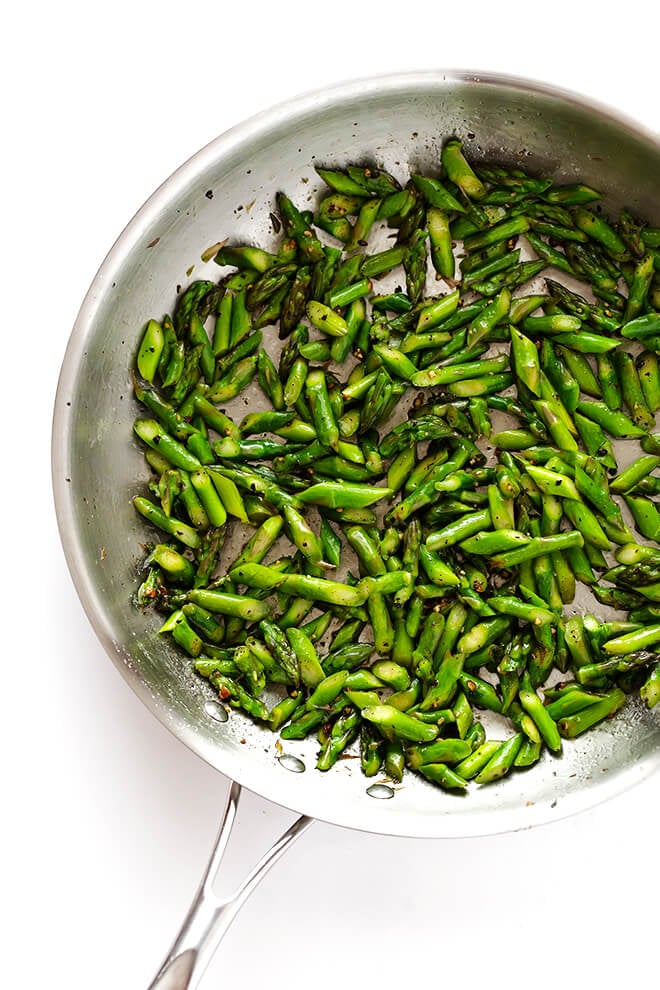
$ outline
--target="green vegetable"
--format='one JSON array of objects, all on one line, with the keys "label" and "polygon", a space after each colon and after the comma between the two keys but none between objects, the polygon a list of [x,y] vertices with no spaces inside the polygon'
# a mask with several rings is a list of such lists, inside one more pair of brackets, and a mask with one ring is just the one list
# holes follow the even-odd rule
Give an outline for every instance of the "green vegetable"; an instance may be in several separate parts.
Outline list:
[{"label": "green vegetable", "polygon": [[[137,335],[132,386],[143,411],[133,426],[150,477],[132,503],[150,528],[135,606],[159,611],[158,628],[225,703],[294,741],[318,733],[318,769],[326,773],[356,747],[366,777],[383,772],[397,784],[410,772],[454,795],[533,766],[543,755],[615,714],[634,690],[649,708],[660,702],[660,476],[660,435],[654,429],[660,403],[659,232],[623,211],[615,222],[593,204],[601,195],[579,182],[564,187],[504,166],[471,163],[457,137],[441,148],[438,177],[414,173],[406,187],[374,164],[316,168],[323,191],[303,209],[280,190],[274,199],[282,235],[273,247],[228,243],[214,257],[225,270],[219,282],[195,280],[178,295],[172,317],[147,320]],[[565,614],[581,583],[628,618]],[[639,442],[644,452],[618,463],[608,436]],[[488,739],[482,710],[497,713],[502,738]],[[393,235],[385,250],[373,250],[376,230]],[[530,281],[548,270],[576,288],[546,276],[544,291]],[[510,420],[492,427],[490,417],[504,413]],[[539,260],[527,261],[526,244]]]}]

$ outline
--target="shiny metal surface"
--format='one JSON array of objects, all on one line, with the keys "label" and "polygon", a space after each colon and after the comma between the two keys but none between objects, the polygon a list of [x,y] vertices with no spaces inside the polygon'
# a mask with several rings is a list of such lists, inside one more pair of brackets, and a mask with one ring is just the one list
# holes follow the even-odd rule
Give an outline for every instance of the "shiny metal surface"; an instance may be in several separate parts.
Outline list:
[{"label": "shiny metal surface", "polygon": [[436,168],[442,140],[452,133],[463,138],[472,157],[522,164],[564,180],[579,178],[608,192],[607,207],[625,206],[660,224],[659,140],[638,126],[576,96],[521,80],[455,72],[427,72],[359,81],[306,96],[255,117],[211,142],[164,183],[132,220],[103,263],[82,306],[65,356],[56,403],[53,433],[53,476],[58,519],[66,555],[81,601],[103,645],[136,693],[170,730],[211,765],[264,797],[306,814],[344,826],[405,836],[469,836],[528,827],[582,810],[648,777],[660,764],[660,723],[657,715],[631,703],[623,715],[568,746],[561,761],[548,756],[534,769],[458,799],[408,775],[391,800],[374,800],[355,762],[347,759],[327,775],[314,771],[315,742],[287,744],[286,751],[304,761],[306,772],[290,772],[276,748],[276,737],[235,714],[222,724],[204,708],[212,695],[183,659],[156,636],[157,618],[131,608],[142,541],[148,532],[129,504],[145,476],[142,456],[130,437],[136,408],[132,400],[129,370],[143,323],[171,307],[176,287],[195,277],[217,277],[217,267],[199,260],[204,248],[227,237],[267,245],[271,237],[269,215],[277,189],[285,189],[301,205],[314,196],[317,181],[312,165],[373,159],[404,180],[409,169]]},{"label": "shiny metal surface", "polygon": [[314,822],[304,815],[297,819],[261,857],[254,867],[228,896],[217,896],[213,889],[213,884],[229,844],[238,809],[241,792],[240,784],[233,782],[229,791],[224,812],[211,856],[187,916],[178,935],[149,990],[190,990],[197,986],[216,948],[245,902],[263,878],[299,836]]}]

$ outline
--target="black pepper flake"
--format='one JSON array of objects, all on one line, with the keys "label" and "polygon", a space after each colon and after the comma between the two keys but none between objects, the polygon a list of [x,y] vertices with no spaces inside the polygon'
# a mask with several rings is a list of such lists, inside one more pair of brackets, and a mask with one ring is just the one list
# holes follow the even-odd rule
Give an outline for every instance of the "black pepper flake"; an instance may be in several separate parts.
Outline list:
[{"label": "black pepper flake", "polygon": [[208,189],[205,193],[205,197],[210,200],[213,199],[214,194],[212,189]]}]

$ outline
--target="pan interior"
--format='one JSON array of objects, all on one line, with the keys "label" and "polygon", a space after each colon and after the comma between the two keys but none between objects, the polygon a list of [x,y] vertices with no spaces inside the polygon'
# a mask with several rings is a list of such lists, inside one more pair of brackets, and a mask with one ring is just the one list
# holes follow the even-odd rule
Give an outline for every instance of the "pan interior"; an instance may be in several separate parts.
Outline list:
[{"label": "pan interior", "polygon": [[442,141],[452,134],[463,139],[470,158],[510,163],[566,181],[580,179],[606,192],[608,211],[624,205],[653,223],[660,223],[660,199],[657,190],[660,150],[656,141],[635,127],[569,95],[507,78],[479,78],[453,73],[428,73],[363,81],[313,95],[268,112],[223,135],[187,163],[158,190],[123,233],[102,266],[81,309],[64,362],[55,412],[53,461],[56,502],[64,548],[81,600],[104,646],[135,691],[164,724],[211,765],[273,801],[340,825],[409,836],[466,836],[526,827],[587,807],[647,777],[659,764],[660,723],[657,716],[633,701],[619,717],[567,746],[561,760],[546,756],[537,767],[457,799],[408,773],[401,786],[367,792],[380,778],[365,780],[356,760],[346,759],[326,775],[314,770],[316,741],[286,744],[283,755],[276,736],[235,713],[221,722],[210,688],[192,672],[191,665],[156,635],[159,618],[131,607],[144,542],[150,534],[129,503],[148,477],[141,452],[131,438],[136,411],[129,374],[144,321],[171,308],[177,287],[194,278],[218,278],[218,267],[199,258],[206,247],[225,239],[268,246],[273,237],[270,217],[276,190],[285,190],[301,208],[313,202],[318,185],[313,166],[374,161],[405,181],[410,170],[436,171]]}]

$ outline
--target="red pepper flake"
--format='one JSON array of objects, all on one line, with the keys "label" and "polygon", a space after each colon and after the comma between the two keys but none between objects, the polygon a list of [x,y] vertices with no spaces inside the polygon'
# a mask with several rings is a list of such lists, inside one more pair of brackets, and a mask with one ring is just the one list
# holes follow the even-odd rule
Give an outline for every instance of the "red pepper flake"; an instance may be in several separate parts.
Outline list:
[{"label": "red pepper flake", "polygon": [[147,246],[147,248],[151,248],[156,246],[160,240],[160,236],[158,236],[152,240]]},{"label": "red pepper flake", "polygon": [[223,700],[228,700],[231,696],[231,692],[227,687],[223,685],[219,690],[219,697]]}]

